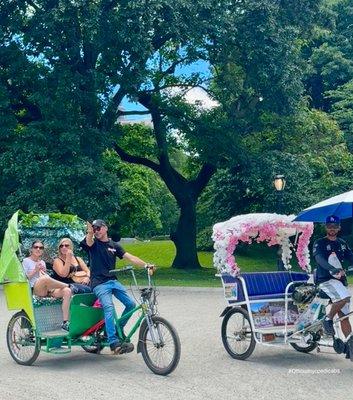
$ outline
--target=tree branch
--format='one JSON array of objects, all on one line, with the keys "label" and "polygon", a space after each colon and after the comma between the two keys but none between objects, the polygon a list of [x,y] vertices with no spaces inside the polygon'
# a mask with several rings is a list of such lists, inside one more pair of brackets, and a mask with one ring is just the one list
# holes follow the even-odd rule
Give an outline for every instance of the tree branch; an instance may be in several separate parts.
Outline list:
[{"label": "tree branch", "polygon": [[110,103],[105,111],[102,115],[100,120],[99,125],[102,129],[106,130],[110,130],[112,126],[113,126],[118,115],[118,107],[125,95],[125,91],[121,85],[119,89],[116,93],[112,98],[110,102]]},{"label": "tree branch", "polygon": [[190,90],[197,87],[202,88],[206,93],[211,94],[211,91],[210,91],[202,85],[204,83],[208,81],[210,79],[208,79],[203,81],[199,84],[192,84],[182,83],[170,84],[158,87],[156,87],[152,89],[146,89],[145,92],[152,93],[158,92],[161,90],[162,90],[175,87],[186,88]]},{"label": "tree branch", "polygon": [[129,163],[143,165],[153,170],[159,174],[160,172],[160,165],[146,158],[138,156],[132,155],[128,153],[115,143],[114,143],[113,147],[115,151],[120,157],[122,160]]},{"label": "tree branch", "polygon": [[198,198],[201,193],[207,185],[209,181],[217,169],[214,165],[208,163],[204,163],[197,177],[197,178],[190,182],[192,186],[194,195],[196,199]]},{"label": "tree branch", "polygon": [[145,111],[139,110],[124,111],[118,110],[118,116],[122,116],[137,115],[146,115],[150,114],[150,111],[148,110]]}]

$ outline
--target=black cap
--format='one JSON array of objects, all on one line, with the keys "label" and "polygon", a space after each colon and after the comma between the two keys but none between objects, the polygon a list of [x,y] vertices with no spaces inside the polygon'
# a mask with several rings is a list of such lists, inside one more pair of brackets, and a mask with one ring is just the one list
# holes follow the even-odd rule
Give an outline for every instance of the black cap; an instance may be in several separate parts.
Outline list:
[{"label": "black cap", "polygon": [[92,223],[92,226],[100,227],[105,226],[107,227],[107,225],[104,220],[100,219],[96,219],[98,220],[94,220]]}]

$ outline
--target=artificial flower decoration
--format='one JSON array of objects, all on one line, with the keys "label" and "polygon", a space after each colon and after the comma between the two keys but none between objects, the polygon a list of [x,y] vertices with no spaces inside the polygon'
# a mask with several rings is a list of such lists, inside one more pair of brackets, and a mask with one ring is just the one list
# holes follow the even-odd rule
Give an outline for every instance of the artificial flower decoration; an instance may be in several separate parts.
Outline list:
[{"label": "artificial flower decoration", "polygon": [[289,238],[295,235],[296,253],[299,266],[305,271],[310,272],[310,257],[308,246],[313,230],[313,223],[309,222],[293,222],[295,215],[284,215],[265,213],[253,213],[234,217],[227,221],[215,224],[213,228],[213,237],[215,250],[214,259],[214,264],[220,273],[228,273],[234,276],[241,271],[235,259],[234,252],[239,242],[243,242],[251,244],[255,240],[257,243],[265,241],[269,246],[280,245],[282,250],[282,260],[286,269],[291,269],[290,263],[292,256],[293,245]]}]

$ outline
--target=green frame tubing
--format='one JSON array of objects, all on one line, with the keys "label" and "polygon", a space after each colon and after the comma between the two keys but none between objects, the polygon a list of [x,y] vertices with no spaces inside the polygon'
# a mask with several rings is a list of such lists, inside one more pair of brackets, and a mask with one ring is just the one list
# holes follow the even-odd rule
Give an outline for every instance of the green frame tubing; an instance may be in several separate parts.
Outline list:
[{"label": "green frame tubing", "polygon": [[140,304],[136,306],[136,307],[119,318],[115,311],[115,324],[117,328],[118,337],[122,340],[122,330],[120,326],[120,322],[124,320],[128,319],[136,312],[142,309],[142,313],[137,320],[126,337],[125,341],[129,341],[136,331],[140,326],[143,320],[145,319],[146,315],[145,310],[146,312],[146,307],[144,304]]}]

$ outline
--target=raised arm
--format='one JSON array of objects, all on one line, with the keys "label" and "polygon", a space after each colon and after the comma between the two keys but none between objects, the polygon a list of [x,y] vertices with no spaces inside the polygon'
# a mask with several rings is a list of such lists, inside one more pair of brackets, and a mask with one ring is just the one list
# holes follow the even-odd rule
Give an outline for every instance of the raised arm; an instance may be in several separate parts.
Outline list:
[{"label": "raised arm", "polygon": [[94,237],[93,228],[90,222],[87,221],[87,228],[86,239],[86,243],[88,247],[92,247],[94,243]]}]

